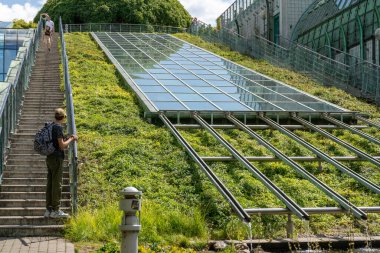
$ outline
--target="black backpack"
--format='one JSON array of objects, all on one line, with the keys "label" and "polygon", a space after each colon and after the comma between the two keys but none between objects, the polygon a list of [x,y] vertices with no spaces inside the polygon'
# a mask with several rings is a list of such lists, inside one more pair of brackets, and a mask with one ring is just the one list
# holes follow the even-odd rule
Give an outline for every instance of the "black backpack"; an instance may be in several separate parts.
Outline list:
[{"label": "black backpack", "polygon": [[52,134],[54,123],[55,122],[50,122],[52,123],[45,123],[45,126],[36,133],[34,141],[34,150],[38,152],[41,155],[47,156],[55,152],[55,148],[53,144]]}]

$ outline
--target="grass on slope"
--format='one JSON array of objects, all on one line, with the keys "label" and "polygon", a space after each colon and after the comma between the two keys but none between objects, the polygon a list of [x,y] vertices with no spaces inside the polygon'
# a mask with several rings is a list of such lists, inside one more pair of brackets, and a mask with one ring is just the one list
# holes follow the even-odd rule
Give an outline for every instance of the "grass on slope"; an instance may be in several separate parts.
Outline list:
[{"label": "grass on slope", "polygon": [[67,236],[74,241],[90,240],[95,241],[106,241],[118,239],[118,226],[121,217],[117,206],[120,192],[124,187],[133,185],[144,192],[143,216],[142,217],[143,229],[140,239],[144,242],[174,241],[181,237],[207,239],[207,229],[200,208],[199,194],[196,187],[205,188],[204,197],[219,198],[214,190],[207,185],[201,185],[194,171],[194,167],[183,150],[177,146],[169,132],[164,128],[155,126],[146,122],[142,119],[140,109],[136,103],[133,93],[126,90],[113,65],[108,63],[104,54],[91,39],[89,34],[79,34],[66,35],[71,78],[72,83],[78,135],[80,139],[79,144],[79,152],[81,156],[79,198],[80,211],[77,219],[72,219],[69,223],[67,229]]},{"label": "grass on slope", "polygon": [[[147,123],[142,117],[142,112],[137,103],[135,95],[125,87],[116,70],[87,33],[72,33],[65,36],[67,43],[73,89],[81,162],[79,195],[81,208],[77,218],[71,219],[67,226],[67,237],[75,241],[117,241],[119,234],[120,213],[117,209],[118,193],[124,187],[132,185],[144,192],[141,242],[150,244],[153,248],[158,244],[172,244],[188,246],[191,239],[195,248],[201,247],[208,238],[239,239],[247,238],[247,228],[231,214],[230,207],[178,144],[166,128]],[[307,78],[290,71],[274,67],[263,61],[258,61],[227,50],[223,47],[206,43],[185,33],[177,36],[244,65],[301,89],[305,86],[307,91],[347,108],[369,113],[378,118],[379,113],[376,107],[353,98],[338,89],[321,87]],[[226,163],[210,163],[211,167],[244,207],[284,207],[260,182],[236,162]],[[337,204],[327,197],[308,181],[301,178],[288,166],[280,162],[270,163],[253,163],[267,176],[303,207],[333,206]],[[380,198],[328,164],[301,163],[307,170],[358,206],[380,205]],[[312,233],[341,234],[353,232],[363,232],[367,229],[372,233],[380,233],[380,218],[376,215],[370,215],[368,223],[362,223],[348,215],[319,215],[311,217],[310,228]],[[253,233],[255,238],[285,236],[286,218],[281,216],[254,216],[253,221]],[[227,155],[227,151],[203,130],[180,131],[201,155]],[[240,130],[218,131],[245,155],[270,155],[270,153]],[[310,155],[310,152],[276,131],[266,130],[257,132],[288,155]],[[294,131],[301,136],[331,155],[350,155],[348,151],[318,135],[305,131]],[[336,130],[334,134],[373,155],[379,155],[380,148],[342,130]],[[357,162],[347,164],[352,169],[380,184],[380,172],[371,164]],[[296,218],[296,234],[308,233],[307,226]],[[378,131],[370,130],[371,134],[378,136]]]}]

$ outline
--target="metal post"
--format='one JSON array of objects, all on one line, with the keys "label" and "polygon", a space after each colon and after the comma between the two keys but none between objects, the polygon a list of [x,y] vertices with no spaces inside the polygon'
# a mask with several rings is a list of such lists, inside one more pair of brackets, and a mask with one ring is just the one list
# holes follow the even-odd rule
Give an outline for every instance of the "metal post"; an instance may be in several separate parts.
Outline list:
[{"label": "metal post", "polygon": [[288,214],[288,219],[286,227],[287,234],[287,238],[292,239],[293,237],[294,228],[294,224],[292,219],[292,215],[290,214]]},{"label": "metal post", "polygon": [[141,211],[141,202],[142,192],[133,187],[127,187],[120,192],[123,197],[120,201],[119,209],[125,212],[122,218],[122,223],[119,227],[122,233],[121,246],[121,253],[138,253],[138,235],[141,228],[140,222],[138,217],[137,217],[136,213]]}]

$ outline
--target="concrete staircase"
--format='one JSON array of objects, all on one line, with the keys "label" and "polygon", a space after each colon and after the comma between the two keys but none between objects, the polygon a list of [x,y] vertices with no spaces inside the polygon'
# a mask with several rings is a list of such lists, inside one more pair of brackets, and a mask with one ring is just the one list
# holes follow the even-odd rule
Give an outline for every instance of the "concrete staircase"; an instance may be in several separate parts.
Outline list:
[{"label": "concrete staircase", "polygon": [[[0,190],[0,237],[27,236],[57,236],[62,233],[64,220],[45,218],[43,216],[45,209],[45,192],[47,179],[46,178],[47,172],[45,158],[35,153],[33,149],[33,144],[34,136],[38,129],[42,128],[45,122],[52,121],[54,116],[54,109],[63,106],[64,94],[60,90],[60,72],[59,68],[60,56],[57,46],[57,34],[53,39],[52,49],[49,53],[45,46],[41,43],[33,70],[28,89],[25,94],[20,121],[18,123],[17,131],[11,138],[11,147],[6,161],[6,165]],[[69,178],[68,169],[65,162],[63,182],[61,209],[65,211],[70,211],[70,199]]]}]

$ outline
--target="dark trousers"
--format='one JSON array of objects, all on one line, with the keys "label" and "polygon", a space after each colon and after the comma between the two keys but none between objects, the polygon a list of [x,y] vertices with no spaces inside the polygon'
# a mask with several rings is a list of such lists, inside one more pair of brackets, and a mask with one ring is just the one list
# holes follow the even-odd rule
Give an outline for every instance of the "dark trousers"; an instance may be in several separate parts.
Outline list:
[{"label": "dark trousers", "polygon": [[54,211],[58,211],[60,206],[60,201],[62,189],[62,181],[63,163],[63,159],[60,158],[56,156],[51,155],[46,158],[46,162],[48,170],[47,178],[46,201],[46,208],[51,211],[54,210]]}]

